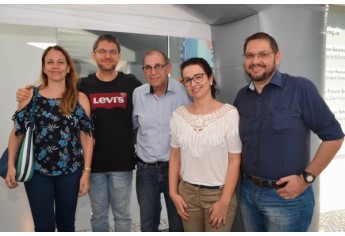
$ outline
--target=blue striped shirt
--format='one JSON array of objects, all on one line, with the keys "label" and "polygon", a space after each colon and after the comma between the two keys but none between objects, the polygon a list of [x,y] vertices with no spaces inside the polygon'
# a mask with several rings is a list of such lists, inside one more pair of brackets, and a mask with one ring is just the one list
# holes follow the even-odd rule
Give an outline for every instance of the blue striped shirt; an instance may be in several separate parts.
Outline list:
[{"label": "blue striped shirt", "polygon": [[153,88],[147,83],[135,89],[133,93],[133,123],[135,128],[138,127],[136,151],[141,160],[150,163],[158,161],[168,161],[170,153],[170,118],[173,111],[178,107],[184,105],[189,104],[190,102],[184,87],[181,83],[174,79],[169,79],[167,90],[163,96],[158,97],[153,92]]}]

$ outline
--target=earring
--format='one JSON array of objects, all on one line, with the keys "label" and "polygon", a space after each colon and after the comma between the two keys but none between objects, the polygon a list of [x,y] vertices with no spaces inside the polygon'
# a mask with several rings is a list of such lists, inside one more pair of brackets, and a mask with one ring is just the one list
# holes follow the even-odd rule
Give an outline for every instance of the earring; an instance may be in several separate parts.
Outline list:
[{"label": "earring", "polygon": [[213,83],[213,82],[211,82],[210,84],[212,87]]}]

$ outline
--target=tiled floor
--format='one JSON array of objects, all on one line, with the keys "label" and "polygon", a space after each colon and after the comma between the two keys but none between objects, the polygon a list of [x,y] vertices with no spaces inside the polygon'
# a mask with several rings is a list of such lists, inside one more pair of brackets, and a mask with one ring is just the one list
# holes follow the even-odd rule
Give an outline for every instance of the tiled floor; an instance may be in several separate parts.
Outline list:
[{"label": "tiled floor", "polygon": [[[167,231],[168,229],[168,220],[166,219],[165,219],[161,220],[161,222],[159,228],[162,231]],[[132,232],[140,232],[140,224],[133,224],[132,227]]]},{"label": "tiled floor", "polygon": [[[320,221],[319,232],[345,232],[345,208],[344,210],[340,210],[331,212],[328,212],[320,214]],[[167,219],[163,219],[159,227],[161,231],[167,231],[168,229],[168,223]],[[132,227],[132,232],[140,232],[140,224],[133,224]],[[83,232],[89,232],[92,230],[86,230]]]},{"label": "tiled floor", "polygon": [[336,211],[328,212],[320,214],[320,221],[319,232],[345,232],[345,210],[340,210]]}]

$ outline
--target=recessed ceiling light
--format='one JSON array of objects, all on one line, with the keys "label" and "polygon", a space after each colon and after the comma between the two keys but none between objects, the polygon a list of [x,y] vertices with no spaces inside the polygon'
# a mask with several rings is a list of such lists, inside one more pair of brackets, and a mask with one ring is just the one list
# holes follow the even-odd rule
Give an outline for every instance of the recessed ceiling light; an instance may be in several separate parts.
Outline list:
[{"label": "recessed ceiling light", "polygon": [[50,43],[34,42],[29,42],[26,44],[30,44],[29,45],[43,49],[45,49],[50,46],[54,46],[57,44],[55,43]]}]

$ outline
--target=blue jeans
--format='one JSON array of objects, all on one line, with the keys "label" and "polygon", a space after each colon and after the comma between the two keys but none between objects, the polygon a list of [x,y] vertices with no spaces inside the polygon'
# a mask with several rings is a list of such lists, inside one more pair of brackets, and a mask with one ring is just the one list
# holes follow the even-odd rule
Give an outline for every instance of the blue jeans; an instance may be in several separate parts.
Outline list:
[{"label": "blue jeans", "polygon": [[92,212],[91,221],[92,231],[97,232],[109,232],[109,221],[108,216],[110,206],[114,217],[114,227],[116,232],[131,232],[132,222],[130,211],[130,198],[132,187],[133,171],[125,171],[123,172],[113,172],[95,173],[91,173],[90,182],[90,188],[89,195],[91,203]]},{"label": "blue jeans", "polygon": [[32,214],[36,232],[55,232],[56,227],[59,232],[75,232],[75,217],[77,205],[79,188],[80,179],[82,172],[76,172],[78,173],[56,176],[46,176],[34,174],[32,180],[24,184],[26,191]]},{"label": "blue jeans", "polygon": [[166,205],[168,218],[169,228],[169,232],[183,232],[183,227],[182,222],[172,201],[169,196],[168,175],[168,168],[162,168],[151,166],[147,166],[139,161],[137,164],[136,187],[138,201],[140,208],[140,214],[141,232],[157,232],[160,221],[161,210],[162,208],[161,201],[160,197],[162,192],[164,194]]},{"label": "blue jeans", "polygon": [[239,198],[244,230],[248,232],[305,232],[307,231],[312,219],[314,207],[314,197],[312,187],[308,187],[301,195],[294,199],[287,199],[280,197],[277,193],[275,188],[261,187],[246,179],[241,181],[240,186],[240,198]]}]

